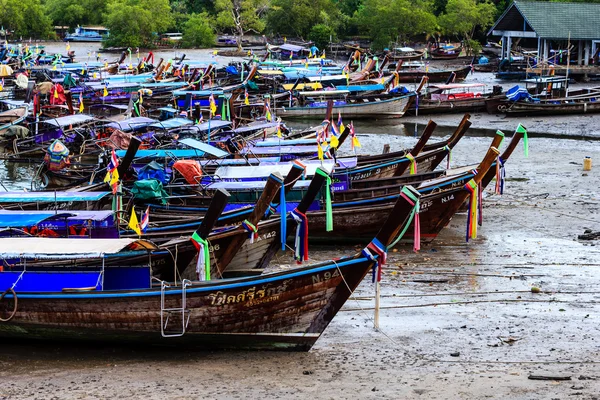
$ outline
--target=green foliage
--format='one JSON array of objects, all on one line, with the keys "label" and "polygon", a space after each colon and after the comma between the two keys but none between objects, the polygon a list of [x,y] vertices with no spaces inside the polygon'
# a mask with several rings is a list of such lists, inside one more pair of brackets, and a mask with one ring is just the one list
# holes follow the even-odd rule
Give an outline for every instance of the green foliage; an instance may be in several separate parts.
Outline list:
[{"label": "green foliage", "polygon": [[173,23],[170,6],[168,0],[124,0],[126,1],[112,0],[108,6],[108,14],[106,18],[106,26],[110,31],[110,36],[105,43],[110,46],[151,47],[156,33],[165,32]]},{"label": "green foliage", "polygon": [[333,0],[272,0],[270,10],[267,18],[269,30],[275,34],[295,36],[303,38],[307,38],[314,26],[320,24],[326,24],[334,31],[338,31],[343,20],[341,11],[336,5]]},{"label": "green foliage", "polygon": [[171,0],[171,6],[173,12],[180,12],[184,14],[199,14],[205,12],[213,15],[215,11],[214,6],[214,0]]},{"label": "green foliage", "polygon": [[332,28],[328,25],[324,24],[316,24],[311,30],[308,36],[309,40],[313,41],[317,47],[321,49],[325,49],[328,45],[330,41],[330,37],[335,39],[335,33]]},{"label": "green foliage", "polygon": [[14,32],[15,37],[21,37],[48,38],[53,36],[53,32],[50,18],[46,15],[45,10],[39,0],[0,0],[0,25],[6,29]]},{"label": "green foliage", "polygon": [[362,7],[357,13],[356,17],[361,30],[368,33],[373,41],[372,47],[376,49],[381,49],[387,47],[392,43],[398,41],[404,41],[416,35],[433,33],[437,27],[436,17],[432,12],[432,5],[429,1],[417,0],[413,1],[409,0],[365,0]]},{"label": "green foliage", "polygon": [[475,29],[479,27],[485,29],[493,24],[496,11],[495,6],[491,3],[486,1],[478,3],[474,0],[449,0],[447,4],[445,13],[439,17],[439,23],[444,33],[449,34],[463,35],[467,39],[472,39]]},{"label": "green foliage", "polygon": [[101,24],[107,9],[107,0],[46,0],[45,5],[46,13],[52,20],[54,25],[67,26],[73,28],[79,25],[96,25]]},{"label": "green foliage", "polygon": [[203,13],[199,14],[192,14],[184,25],[183,30],[182,47],[210,47],[215,45],[216,37],[213,29],[209,23],[209,17],[207,13]]},{"label": "green foliage", "polygon": [[233,31],[237,35],[238,48],[241,48],[242,38],[244,34],[252,32],[259,33],[265,29],[265,21],[261,18],[268,8],[269,4],[269,0],[215,0],[215,9],[217,13],[216,20],[217,27]]}]

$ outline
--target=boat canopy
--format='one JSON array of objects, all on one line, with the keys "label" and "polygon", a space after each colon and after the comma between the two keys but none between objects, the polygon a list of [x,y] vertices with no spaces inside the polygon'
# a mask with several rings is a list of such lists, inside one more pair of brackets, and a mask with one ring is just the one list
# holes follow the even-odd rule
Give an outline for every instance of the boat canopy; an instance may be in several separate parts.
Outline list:
[{"label": "boat canopy", "polygon": [[0,228],[11,228],[28,227],[39,224],[45,220],[51,218],[68,217],[72,215],[69,213],[58,213],[50,211],[39,212],[35,213],[31,212],[0,210]]},{"label": "boat canopy", "polygon": [[321,89],[323,88],[322,84],[317,82],[312,82],[314,83],[300,83],[296,85],[292,83],[288,84],[283,84],[282,86],[284,90],[288,91],[292,89],[293,88],[296,90],[302,90],[309,89],[316,90]]},{"label": "boat canopy", "polygon": [[165,87],[170,88],[170,87],[177,88],[188,86],[188,82],[153,82],[149,83],[142,83],[141,86],[143,88],[150,88],[148,89],[157,88],[161,88]]},{"label": "boat canopy", "polygon": [[[204,152],[194,149],[143,149],[141,150],[137,150],[135,158],[177,158],[187,158],[202,157],[204,154]],[[118,150],[115,152],[118,157],[124,157],[126,153],[126,150]]]},{"label": "boat canopy", "polygon": [[310,76],[306,78],[311,82],[319,82],[335,80],[344,80],[344,81],[348,78],[344,75],[325,75],[321,76]]},{"label": "boat canopy", "polygon": [[439,84],[429,85],[429,88],[430,87],[443,90],[460,89],[473,88],[483,87],[487,86],[483,83],[454,83],[452,84]]},{"label": "boat canopy", "polygon": [[293,52],[299,52],[305,50],[307,50],[302,46],[290,44],[285,43],[285,44],[278,46],[279,50],[281,50]]},{"label": "boat canopy", "polygon": [[194,149],[199,150],[204,153],[211,155],[218,158],[222,158],[230,155],[229,153],[220,149],[192,138],[187,138],[180,140],[180,144],[181,143]]},{"label": "boat canopy", "polygon": [[216,129],[218,129],[231,126],[231,121],[215,120],[217,119],[214,120],[206,121],[199,124],[195,126],[200,132]]},{"label": "boat canopy", "polygon": [[50,211],[42,211],[0,210],[0,228],[19,227],[27,227],[37,225],[46,220],[63,218],[73,220],[82,220],[103,221],[113,216],[113,212],[109,210],[87,211],[80,211],[78,210],[62,212]]},{"label": "boat canopy", "polygon": [[5,258],[65,259],[84,258],[101,258],[109,254],[115,254],[125,250],[131,251],[142,250],[154,250],[158,249],[156,245],[146,240],[125,238],[115,239],[97,239],[91,238],[85,239],[28,237],[22,238],[4,238],[0,239],[0,257]]},{"label": "boat canopy", "polygon": [[262,75],[281,76],[285,74],[281,71],[279,70],[270,70],[260,69],[262,70],[258,70],[258,73]]},{"label": "boat canopy", "polygon": [[380,91],[385,90],[385,86],[382,84],[369,84],[367,85],[356,85],[340,86],[336,86],[336,89],[341,90],[343,90],[351,92],[372,91]]},{"label": "boat canopy", "polygon": [[91,191],[89,192],[61,191],[51,192],[52,191],[40,192],[31,192],[14,191],[10,192],[0,192],[0,203],[29,202],[59,202],[82,201],[97,201],[110,194],[110,192]]},{"label": "boat canopy", "polygon": [[[263,180],[256,180],[254,181],[241,181],[237,182],[233,181],[221,181],[212,183],[206,188],[209,190],[225,189],[226,190],[263,190],[267,182]],[[294,184],[294,188],[299,189],[307,188],[310,184],[311,180],[299,180]]]},{"label": "boat canopy", "polygon": [[125,89],[136,90],[140,88],[140,84],[135,82],[126,82],[118,81],[116,82],[107,82],[104,84],[96,84],[88,86],[95,91],[101,91],[105,88],[110,89]]},{"label": "boat canopy", "polygon": [[410,47],[399,47],[394,49],[397,51],[402,52],[415,52],[415,49]]},{"label": "boat canopy", "polygon": [[181,118],[175,117],[177,118],[174,118],[151,124],[148,126],[155,128],[170,129],[179,128],[185,126],[192,125],[193,121],[190,120],[185,118]]},{"label": "boat canopy", "polygon": [[313,145],[308,145],[288,146],[284,143],[280,146],[247,147],[242,150],[240,154],[249,155],[265,155],[300,154],[316,154],[318,150],[315,140]]},{"label": "boat canopy", "polygon": [[121,130],[125,132],[130,131],[136,129],[142,128],[153,123],[157,122],[157,120],[145,117],[134,117],[130,118],[117,122],[113,122],[107,125],[107,126],[112,128]]},{"label": "boat canopy", "polygon": [[242,158],[235,159],[203,160],[199,160],[201,165],[219,165],[223,166],[228,165],[236,165],[240,166],[249,165],[257,165],[262,163],[273,162],[279,162],[282,157],[262,157],[260,158],[250,158],[246,159]]},{"label": "boat canopy", "polygon": [[[255,148],[256,147],[274,147],[293,145],[293,146],[300,145],[316,145],[316,139],[287,139],[289,140],[281,139],[276,139],[270,138],[265,140],[257,141],[253,144]],[[326,141],[329,142],[330,138],[327,138]]]},{"label": "boat canopy", "polygon": [[52,125],[56,127],[62,127],[81,124],[93,121],[96,119],[90,115],[80,114],[72,114],[74,115],[69,115],[52,119],[47,119],[42,122]]},{"label": "boat canopy", "polygon": [[350,91],[346,90],[320,90],[318,91],[304,91],[298,92],[299,95],[307,97],[314,96],[328,96],[345,95],[350,93]]},{"label": "boat canopy", "polygon": [[[293,162],[283,162],[285,163],[262,164],[258,166],[220,166],[215,173],[220,179],[224,180],[235,179],[233,180],[246,179],[266,179],[271,174],[277,172],[286,177],[292,166]],[[334,160],[316,160],[319,161],[315,163],[307,162],[303,162],[306,166],[306,176],[314,176],[317,168],[321,167],[329,173],[333,170],[335,164]]]},{"label": "boat canopy", "polygon": [[185,96],[189,94],[193,96],[202,97],[208,97],[212,94],[214,96],[218,96],[224,94],[223,90],[219,89],[220,90],[195,90],[197,91],[189,90],[177,90],[173,91],[173,96],[178,97]]},{"label": "boat canopy", "polygon": [[240,133],[250,132],[265,129],[277,127],[277,125],[281,123],[275,122],[257,122],[259,123],[255,123],[243,126],[240,127],[232,130],[232,132],[239,134]]}]

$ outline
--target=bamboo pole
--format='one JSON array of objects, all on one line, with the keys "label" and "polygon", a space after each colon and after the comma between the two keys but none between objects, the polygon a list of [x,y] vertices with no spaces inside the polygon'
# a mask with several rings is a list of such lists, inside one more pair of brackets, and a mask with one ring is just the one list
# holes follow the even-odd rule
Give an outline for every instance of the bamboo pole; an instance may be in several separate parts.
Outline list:
[{"label": "bamboo pole", "polygon": [[570,37],[571,33],[569,30],[568,37],[567,57],[567,66],[565,82],[565,97],[568,97],[569,88],[568,87],[569,74],[570,60]]}]

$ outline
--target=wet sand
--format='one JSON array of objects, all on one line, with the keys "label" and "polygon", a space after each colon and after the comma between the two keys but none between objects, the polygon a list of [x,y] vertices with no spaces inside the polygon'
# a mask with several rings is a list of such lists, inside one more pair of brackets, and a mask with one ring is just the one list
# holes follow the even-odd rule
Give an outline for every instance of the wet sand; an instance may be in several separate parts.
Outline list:
[{"label": "wet sand", "polygon": [[[600,242],[576,240],[585,228],[600,230],[600,202],[598,166],[586,174],[582,170],[583,157],[590,154],[597,163],[600,158],[598,142],[534,138],[530,140],[530,158],[524,158],[521,146],[508,161],[505,196],[496,196],[488,189],[484,203],[484,222],[477,239],[465,244],[465,215],[457,215],[439,238],[416,255],[408,247],[392,252],[383,277],[380,330],[373,329],[374,285],[366,278],[309,353],[247,352],[193,352],[151,348],[84,347],[72,344],[3,343],[0,348],[0,398],[16,399],[167,398],[269,398],[544,399],[600,399]],[[464,137],[453,153],[453,166],[479,161],[491,139],[487,137]],[[383,143],[390,142],[393,149],[412,145],[416,139],[408,136],[382,135],[361,137],[364,152],[379,150]],[[311,258],[319,260],[353,252],[355,247],[311,248]],[[531,375],[570,377],[568,381],[527,379]],[[280,256],[272,265],[289,264],[289,257]],[[540,287],[541,293],[531,293],[531,287]]]}]

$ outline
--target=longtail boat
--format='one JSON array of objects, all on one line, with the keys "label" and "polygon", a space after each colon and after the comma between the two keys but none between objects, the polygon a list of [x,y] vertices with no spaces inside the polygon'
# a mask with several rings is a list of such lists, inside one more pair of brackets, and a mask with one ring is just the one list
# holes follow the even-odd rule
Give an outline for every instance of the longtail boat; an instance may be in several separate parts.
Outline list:
[{"label": "longtail boat", "polygon": [[[58,243],[44,253],[27,250],[26,254],[15,250],[10,238],[0,240],[0,253],[4,259],[41,256],[60,259],[76,257],[99,257],[97,266],[83,271],[65,270],[57,267],[44,271],[30,271],[0,272],[2,296],[0,303],[0,336],[52,340],[84,340],[101,342],[140,343],[206,348],[236,348],[306,350],[310,349],[357,286],[374,266],[378,275],[386,250],[411,215],[413,200],[401,197],[373,241],[363,252],[350,257],[258,276],[223,280],[166,282],[152,283],[150,267],[118,267],[109,271],[102,262],[106,248],[99,245],[93,249],[72,249],[67,254]],[[52,276],[57,277],[51,282],[47,279],[29,279],[34,274],[45,278]],[[411,194],[414,199],[418,200],[418,194]]]}]

